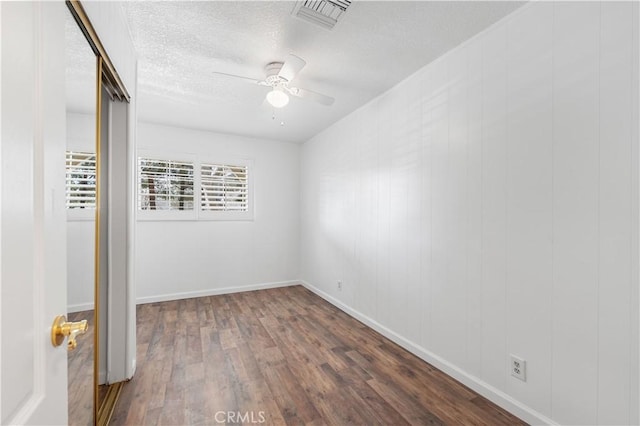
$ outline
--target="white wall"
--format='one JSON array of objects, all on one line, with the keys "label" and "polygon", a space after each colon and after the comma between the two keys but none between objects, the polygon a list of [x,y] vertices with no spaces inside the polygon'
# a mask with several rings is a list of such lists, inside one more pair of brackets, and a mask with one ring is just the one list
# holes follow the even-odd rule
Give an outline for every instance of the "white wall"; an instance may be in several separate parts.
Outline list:
[{"label": "white wall", "polygon": [[137,220],[136,266],[137,270],[137,295],[139,303],[188,297],[252,288],[247,286],[269,285],[275,283],[285,283],[298,278],[299,210],[299,146],[289,143],[254,139],[145,123],[138,123],[138,149],[181,154],[188,153],[207,160],[249,159],[253,161],[254,207],[254,221],[161,221]]},{"label": "white wall", "polygon": [[[638,3],[534,3],[527,6],[425,68],[302,146],[301,275],[308,285],[441,368],[531,422],[553,421],[564,424],[638,424],[638,106]],[[527,360],[527,383],[508,375],[508,354],[515,354]],[[343,280],[343,290],[338,292],[336,280]]]}]

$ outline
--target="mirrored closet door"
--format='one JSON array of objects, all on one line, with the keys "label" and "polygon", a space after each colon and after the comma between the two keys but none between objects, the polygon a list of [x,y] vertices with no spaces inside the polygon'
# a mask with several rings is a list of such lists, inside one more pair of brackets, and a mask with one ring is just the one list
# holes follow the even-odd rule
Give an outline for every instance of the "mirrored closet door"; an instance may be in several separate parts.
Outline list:
[{"label": "mirrored closet door", "polygon": [[121,138],[114,142],[110,133],[126,134],[126,121],[111,118],[111,111],[121,111],[130,98],[116,73],[80,2],[67,1],[68,13],[65,25],[66,49],[66,74],[65,78],[67,141],[66,164],[67,246],[68,321],[80,328],[84,320],[88,326],[85,333],[80,332],[68,351],[68,403],[69,425],[107,424],[116,402],[123,382],[111,383],[107,368],[110,353],[108,343],[110,267],[112,263],[110,241],[126,240],[126,235],[115,235],[110,231],[111,195],[108,187],[112,175],[109,161],[114,151],[123,152],[122,146],[114,147],[114,143],[124,145]]},{"label": "mirrored closet door", "polygon": [[67,220],[67,285],[68,321],[76,323],[86,320],[89,328],[85,334],[76,338],[76,348],[68,350],[68,412],[70,425],[93,425],[94,413],[94,378],[95,288],[95,267],[94,263],[96,196],[96,141],[97,107],[96,82],[98,78],[96,56],[73,16],[68,12],[65,21],[65,51],[66,67],[65,71],[66,117],[66,198]]}]

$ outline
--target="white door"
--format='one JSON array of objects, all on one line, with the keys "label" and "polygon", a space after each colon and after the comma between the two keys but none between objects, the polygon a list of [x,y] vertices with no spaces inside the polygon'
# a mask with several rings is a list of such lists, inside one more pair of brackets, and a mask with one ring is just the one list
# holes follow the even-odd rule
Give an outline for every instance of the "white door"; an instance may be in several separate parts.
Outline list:
[{"label": "white door", "polygon": [[66,344],[55,348],[51,345],[50,328],[55,315],[66,313],[66,260],[64,186],[65,116],[64,77],[64,17],[67,12],[64,2],[41,3],[27,2],[0,2],[0,167],[0,424],[65,424],[67,420],[67,363]]}]

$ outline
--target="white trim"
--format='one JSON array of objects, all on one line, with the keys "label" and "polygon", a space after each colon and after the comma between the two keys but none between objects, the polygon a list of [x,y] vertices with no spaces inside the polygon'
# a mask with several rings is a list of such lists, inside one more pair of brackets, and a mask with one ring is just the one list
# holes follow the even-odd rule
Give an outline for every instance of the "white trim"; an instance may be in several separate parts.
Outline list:
[{"label": "white trim", "polygon": [[94,309],[94,304],[95,303],[92,302],[88,303],[84,303],[69,305],[67,307],[67,313],[72,313],[85,311]]},{"label": "white trim", "polygon": [[434,366],[484,397],[530,424],[540,424],[557,425],[557,423],[520,402],[478,378],[467,373],[455,365],[410,341],[367,316],[352,308],[304,280],[298,281],[306,288],[324,299],[333,305],[381,334],[415,355]]},{"label": "white trim", "polygon": [[[7,284],[2,282],[2,248],[0,243],[0,319],[2,316],[2,299],[3,287],[6,288]],[[2,189],[3,179],[3,175],[0,171],[0,223],[2,223],[2,197],[3,193]],[[0,43],[0,101],[2,98],[2,48],[2,43]],[[2,138],[2,102],[0,102],[0,142],[4,147],[4,141]],[[3,409],[1,401],[3,401],[2,395],[3,389],[0,381],[0,422],[3,418]],[[2,364],[2,327],[0,327],[0,367]],[[3,6],[0,4],[0,35],[2,35],[2,14]],[[0,226],[0,241],[3,241],[2,236],[3,232]],[[0,150],[0,165],[2,160],[2,150]]]},{"label": "white trim", "polygon": [[[106,335],[106,344],[104,349],[101,348],[98,358],[105,356],[104,364],[100,371],[98,384],[108,384],[110,379],[113,375],[113,364],[117,362],[114,355],[117,351],[116,346],[125,345],[121,335],[121,330],[115,330],[113,325],[118,306],[114,308],[114,304],[121,301],[114,300],[115,285],[114,279],[120,281],[121,275],[115,277],[113,251],[123,250],[122,246],[114,247],[114,207],[114,198],[121,193],[118,187],[114,193],[114,144],[113,101],[108,96],[101,112],[103,116],[100,121],[107,121],[101,124],[107,126],[107,200],[107,244],[106,248],[107,254],[107,272],[106,307],[104,301],[100,302],[101,311],[106,308],[106,317],[103,317],[105,325],[102,327]],[[114,334],[118,336],[118,345],[114,341]],[[103,104],[105,101],[103,87]],[[101,289],[99,298],[103,297]],[[100,329],[98,334],[102,334]],[[126,251],[126,242],[124,249]]]},{"label": "white trim", "polygon": [[187,292],[167,294],[154,296],[138,297],[136,301],[137,304],[143,304],[177,300],[208,296],[212,296],[259,290],[292,286],[301,285],[301,281],[297,280],[291,280],[289,281],[274,282],[232,287],[227,287],[216,289],[211,289]]},{"label": "white trim", "polygon": [[[133,87],[134,92],[131,101],[126,107],[127,135],[127,176],[129,184],[128,191],[127,234],[128,247],[127,256],[126,301],[127,309],[125,313],[127,327],[125,331],[126,337],[126,346],[125,357],[128,366],[131,361],[131,368],[125,372],[126,379],[131,379],[135,373],[136,367],[137,338],[136,334],[137,326],[135,297],[136,293],[135,267],[136,237],[137,187],[138,189],[137,175],[137,83]],[[137,59],[134,63],[134,82],[137,82],[138,75],[138,64]]]},{"label": "white trim", "polygon": [[[45,86],[45,45],[44,41],[45,31],[43,20],[44,7],[41,3],[33,7],[34,39],[34,91],[36,95],[33,102],[33,122],[32,171],[33,183],[32,190],[33,202],[31,207],[33,214],[33,229],[35,238],[33,242],[34,271],[32,287],[34,291],[33,300],[33,324],[37,327],[48,323],[44,316],[46,308],[43,289],[45,289],[47,280],[45,276],[48,268],[45,258],[48,244],[46,240],[51,237],[51,229],[46,228],[47,223],[45,217],[48,208],[45,204],[45,178],[47,178],[45,156],[45,104],[47,100],[48,92]],[[33,384],[32,392],[26,403],[11,423],[21,424],[24,420],[20,418],[22,413],[28,423],[36,418],[38,411],[46,410],[47,391],[52,392],[46,388],[51,385],[51,375],[46,372],[47,365],[51,358],[46,356],[45,339],[37,338],[34,335]],[[38,403],[29,407],[29,400]],[[52,247],[60,248],[52,243]]]},{"label": "white trim", "polygon": [[640,368],[637,367],[640,360],[638,356],[639,350],[640,339],[633,341],[634,337],[637,339],[640,331],[638,310],[640,305],[640,292],[637,291],[638,281],[638,242],[639,238],[638,215],[638,157],[639,152],[638,147],[640,136],[640,121],[638,117],[640,98],[640,84],[638,84],[638,70],[640,59],[640,32],[639,28],[640,22],[640,8],[637,2],[633,2],[632,8],[634,16],[632,26],[634,33],[633,41],[632,86],[636,85],[633,91],[636,92],[632,96],[632,116],[636,121],[632,134],[632,145],[635,149],[635,156],[633,165],[633,169],[635,174],[633,184],[633,200],[632,209],[635,210],[632,222],[634,227],[635,239],[633,237],[632,254],[635,258],[632,269],[632,280],[636,298],[635,307],[632,303],[632,315],[635,315],[635,336],[631,336],[631,343],[636,346],[630,351],[635,356],[636,366],[635,377],[630,377],[631,389],[631,395],[635,394],[636,401],[631,400],[629,420],[631,424],[637,424],[640,419],[640,393],[638,390],[640,379]]}]

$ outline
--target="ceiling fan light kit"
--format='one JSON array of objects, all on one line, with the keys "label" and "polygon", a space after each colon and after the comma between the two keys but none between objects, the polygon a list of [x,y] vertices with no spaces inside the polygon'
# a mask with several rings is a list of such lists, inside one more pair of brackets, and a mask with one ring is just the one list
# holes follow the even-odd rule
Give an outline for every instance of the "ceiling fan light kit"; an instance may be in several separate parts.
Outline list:
[{"label": "ceiling fan light kit", "polygon": [[272,91],[268,92],[266,96],[266,100],[275,108],[281,108],[285,106],[289,103],[289,96],[280,89],[275,86]]}]

